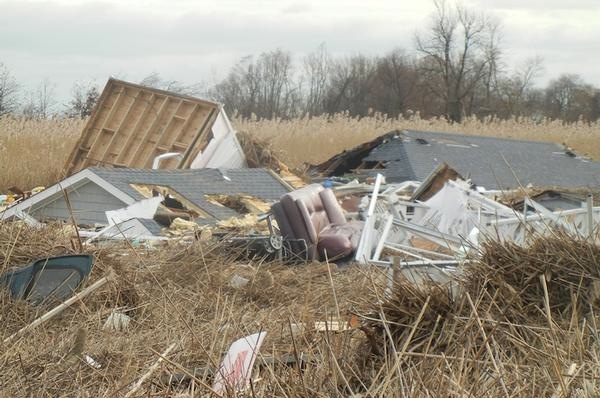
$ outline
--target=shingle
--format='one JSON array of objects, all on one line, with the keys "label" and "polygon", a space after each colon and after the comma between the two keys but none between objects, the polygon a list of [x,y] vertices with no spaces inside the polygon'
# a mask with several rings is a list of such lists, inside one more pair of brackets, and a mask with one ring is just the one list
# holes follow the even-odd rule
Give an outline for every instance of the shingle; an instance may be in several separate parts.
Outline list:
[{"label": "shingle", "polygon": [[569,156],[562,147],[551,143],[515,140],[459,134],[413,131],[402,131],[401,137],[388,140],[372,150],[365,160],[383,162],[387,168],[382,171],[389,182],[398,182],[413,179],[423,181],[440,163],[445,162],[466,178],[471,178],[475,184],[491,189],[499,189],[514,188],[520,185],[575,187],[600,187],[600,163],[578,157]]},{"label": "shingle", "polygon": [[157,235],[157,236],[162,234],[162,229],[163,227],[154,220],[152,219],[147,219],[137,218],[137,219],[143,226],[147,228],[149,232],[153,235]]}]

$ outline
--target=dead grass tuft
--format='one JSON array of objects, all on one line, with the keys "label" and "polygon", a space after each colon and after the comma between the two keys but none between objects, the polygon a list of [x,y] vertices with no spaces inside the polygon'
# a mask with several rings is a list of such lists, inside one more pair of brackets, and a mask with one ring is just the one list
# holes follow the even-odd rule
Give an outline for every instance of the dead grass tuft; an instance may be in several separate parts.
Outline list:
[{"label": "dead grass tuft", "polygon": [[[563,236],[540,239],[527,249],[488,241],[453,295],[446,287],[431,284],[418,289],[404,280],[396,281],[391,297],[384,296],[385,277],[379,270],[353,266],[343,269],[325,263],[291,267],[259,260],[238,262],[239,254],[214,241],[184,245],[171,243],[154,250],[124,246],[92,250],[98,259],[88,284],[113,271],[117,278],[43,326],[8,344],[0,344],[0,388],[4,396],[54,396],[58,395],[123,396],[168,346],[176,345],[162,366],[143,383],[136,396],[209,396],[209,390],[201,384],[188,381],[178,386],[167,383],[165,376],[195,370],[197,377],[210,385],[209,369],[217,366],[231,342],[247,334],[263,330],[269,332],[256,367],[251,396],[410,396],[455,397],[557,396],[590,397],[598,393],[600,348],[597,331],[597,309],[600,249],[595,245]],[[43,231],[7,223],[0,225],[0,238],[2,263],[18,266],[51,253],[62,253],[69,240],[57,225]],[[1,339],[24,326],[48,309],[13,302],[5,295],[0,298]],[[360,327],[344,332],[317,332],[309,325],[334,317],[348,320],[351,314],[359,314]],[[104,331],[103,324],[115,309],[132,317],[128,330]],[[303,368],[267,365],[268,358],[298,353],[304,356]],[[232,287],[229,283],[234,274],[250,280],[245,287]],[[96,370],[81,360],[87,354],[103,366]]]}]

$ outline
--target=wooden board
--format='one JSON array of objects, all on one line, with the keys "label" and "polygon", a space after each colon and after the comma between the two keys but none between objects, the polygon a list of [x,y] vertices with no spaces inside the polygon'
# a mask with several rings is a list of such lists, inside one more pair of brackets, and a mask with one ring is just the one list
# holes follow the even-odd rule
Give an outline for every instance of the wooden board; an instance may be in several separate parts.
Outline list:
[{"label": "wooden board", "polygon": [[91,166],[145,168],[151,168],[153,160],[158,155],[169,152],[178,152],[183,154],[182,159],[172,158],[163,160],[160,168],[188,168],[197,155],[207,144],[211,137],[211,128],[219,111],[219,104],[187,96],[142,86],[110,78],[107,83],[82,134],[65,167],[67,176]]}]

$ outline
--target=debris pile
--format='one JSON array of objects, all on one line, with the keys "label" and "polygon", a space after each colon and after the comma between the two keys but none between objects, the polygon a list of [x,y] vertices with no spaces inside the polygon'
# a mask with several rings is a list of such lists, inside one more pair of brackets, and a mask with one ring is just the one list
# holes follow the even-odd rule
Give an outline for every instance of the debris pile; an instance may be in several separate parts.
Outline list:
[{"label": "debris pile", "polygon": [[549,144],[398,130],[338,155],[310,171],[310,184],[297,176],[266,143],[234,130],[220,104],[110,79],[65,168],[67,177],[54,185],[26,192],[16,189],[0,197],[0,324],[0,391],[11,396],[38,394],[52,396],[75,392],[88,396],[391,396],[597,396],[599,346],[596,313],[600,298],[599,237],[600,207],[595,207],[593,194],[600,165]]},{"label": "debris pile", "polygon": [[[448,286],[432,282],[418,286],[401,277],[394,281],[393,294],[380,304],[364,303],[372,308],[364,314],[369,351],[380,361],[380,366],[387,369],[374,383],[406,383],[403,391],[435,391],[436,396],[459,396],[466,391],[475,396],[509,396],[515,394],[525,396],[567,396],[590,388],[597,395],[597,383],[586,381],[598,374],[590,363],[598,352],[596,329],[591,323],[596,322],[597,288],[600,271],[597,264],[600,246],[579,239],[560,234],[536,239],[528,248],[509,242],[487,241],[462,276],[453,282],[459,285],[458,294],[452,294]],[[442,382],[449,379],[457,383]]]}]

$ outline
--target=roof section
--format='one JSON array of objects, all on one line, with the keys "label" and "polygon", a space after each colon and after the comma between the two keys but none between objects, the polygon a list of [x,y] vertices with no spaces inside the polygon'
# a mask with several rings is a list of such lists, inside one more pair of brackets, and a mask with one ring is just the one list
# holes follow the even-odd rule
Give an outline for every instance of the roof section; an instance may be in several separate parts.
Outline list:
[{"label": "roof section", "polygon": [[407,130],[394,134],[390,133],[386,134],[387,139],[381,141],[362,161],[367,162],[381,162],[385,168],[377,171],[384,174],[388,182],[401,182],[407,180],[417,180],[422,181],[440,164],[445,162],[463,176],[471,179],[474,184],[490,189],[500,189],[513,188],[530,184],[534,186],[557,186],[571,188],[600,186],[600,164],[567,152],[560,146],[552,143],[525,141],[460,134],[412,131]]},{"label": "roof section", "polygon": [[205,195],[233,195],[244,194],[268,201],[276,201],[284,194],[288,192],[286,185],[271,172],[265,169],[199,169],[177,170],[157,170],[114,168],[91,168],[87,169],[135,200],[141,200],[145,198],[141,193],[131,186],[131,184],[164,186],[172,189],[216,219],[225,219],[239,214],[227,207],[218,205],[206,199]]},{"label": "roof section", "polygon": [[165,160],[162,168],[187,168],[211,138],[210,130],[221,106],[217,103],[117,80],[110,78],[107,83],[85,127],[79,140],[66,165],[66,174],[70,175],[89,166],[111,166],[149,168],[155,156],[169,152],[178,152],[183,154],[183,158],[178,162],[174,159]]}]

